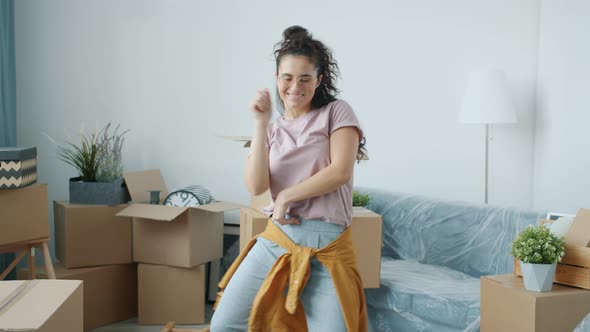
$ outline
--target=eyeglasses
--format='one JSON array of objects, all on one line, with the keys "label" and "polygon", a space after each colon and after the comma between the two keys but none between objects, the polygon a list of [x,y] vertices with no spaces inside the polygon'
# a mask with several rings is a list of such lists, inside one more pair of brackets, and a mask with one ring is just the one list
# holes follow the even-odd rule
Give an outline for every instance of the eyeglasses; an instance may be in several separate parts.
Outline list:
[{"label": "eyeglasses", "polygon": [[284,74],[278,77],[278,83],[281,85],[285,86],[293,84],[297,84],[303,86],[314,84],[317,79],[318,78],[311,76],[313,75],[303,75],[295,79],[294,77],[288,74]]}]

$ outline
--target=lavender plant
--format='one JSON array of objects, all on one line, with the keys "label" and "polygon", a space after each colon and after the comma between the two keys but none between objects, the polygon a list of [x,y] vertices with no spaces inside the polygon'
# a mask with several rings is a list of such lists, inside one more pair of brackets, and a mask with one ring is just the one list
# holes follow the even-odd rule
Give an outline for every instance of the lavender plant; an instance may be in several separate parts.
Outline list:
[{"label": "lavender plant", "polygon": [[543,225],[535,226],[529,225],[515,238],[511,246],[512,255],[524,263],[541,264],[551,264],[560,262],[565,254],[565,238],[556,236],[547,228]]},{"label": "lavender plant", "polygon": [[125,140],[124,136],[129,130],[119,132],[120,128],[118,124],[112,133],[110,131],[111,127],[111,123],[108,123],[102,130],[102,136],[98,139],[97,144],[99,153],[97,160],[98,167],[96,177],[97,182],[111,182],[121,177],[123,173],[122,148]]}]

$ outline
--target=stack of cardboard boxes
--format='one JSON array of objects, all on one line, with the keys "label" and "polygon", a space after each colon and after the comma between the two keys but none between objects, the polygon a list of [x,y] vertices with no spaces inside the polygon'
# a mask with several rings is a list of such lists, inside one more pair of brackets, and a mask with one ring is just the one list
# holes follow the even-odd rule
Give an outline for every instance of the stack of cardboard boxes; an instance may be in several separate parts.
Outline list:
[{"label": "stack of cardboard boxes", "polygon": [[[44,241],[49,238],[48,201],[47,184],[36,184],[36,148],[0,148],[0,247],[13,248],[19,243]],[[83,283],[78,281],[47,280],[49,281],[0,281],[0,331],[83,331],[83,305],[82,301]]]},{"label": "stack of cardboard boxes", "polygon": [[223,211],[238,208],[235,204],[220,202],[194,207],[179,207],[149,204],[149,191],[157,190],[161,192],[161,197],[166,197],[168,190],[160,172],[156,170],[129,173],[124,176],[134,203],[116,215],[133,218],[133,260],[138,263],[138,319],[140,324],[164,324],[171,320],[179,324],[203,324],[205,320],[205,263],[221,258],[223,253]]}]

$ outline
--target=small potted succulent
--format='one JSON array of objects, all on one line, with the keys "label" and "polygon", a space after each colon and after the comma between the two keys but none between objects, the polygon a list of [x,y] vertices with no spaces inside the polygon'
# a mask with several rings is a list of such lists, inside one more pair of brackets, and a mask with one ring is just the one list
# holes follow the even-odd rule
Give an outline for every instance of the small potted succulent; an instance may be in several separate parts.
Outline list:
[{"label": "small potted succulent", "polygon": [[532,291],[542,292],[551,291],[555,274],[557,263],[560,262],[565,254],[565,237],[559,237],[552,233],[548,228],[543,225],[534,226],[530,225],[520,232],[511,244],[511,252],[514,257],[518,259],[522,270],[525,288]]},{"label": "small potted succulent", "polygon": [[119,132],[119,125],[111,133],[111,122],[99,131],[87,134],[82,131],[80,145],[69,143],[65,145],[58,146],[58,155],[61,160],[75,168],[79,175],[69,180],[70,203],[87,204],[106,204],[111,205],[129,202],[130,197],[122,176],[123,172],[122,149],[124,142],[124,136],[128,131]]}]

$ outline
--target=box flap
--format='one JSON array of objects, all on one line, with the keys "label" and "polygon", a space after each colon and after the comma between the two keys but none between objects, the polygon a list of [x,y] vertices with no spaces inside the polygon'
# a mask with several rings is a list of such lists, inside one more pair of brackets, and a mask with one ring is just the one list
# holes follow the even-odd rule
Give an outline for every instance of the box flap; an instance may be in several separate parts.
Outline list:
[{"label": "box flap", "polygon": [[212,212],[220,212],[246,207],[246,206],[240,204],[227,202],[219,201],[214,203],[198,206],[193,207],[193,208],[207,211]]},{"label": "box flap", "polygon": [[117,216],[141,218],[158,220],[165,221],[172,221],[183,213],[188,210],[188,207],[179,207],[158,205],[144,204],[131,204],[130,206],[116,214]]},{"label": "box flap", "polygon": [[150,199],[150,190],[160,190],[160,202],[164,201],[168,193],[168,191],[160,170],[147,170],[143,171],[129,172],[124,174],[124,178],[133,202],[138,203],[148,203]]},{"label": "box flap", "polygon": [[251,145],[251,136],[223,136],[224,139],[233,141],[244,142],[244,147],[250,147]]},{"label": "box flap", "polygon": [[585,209],[581,208],[576,215],[575,219],[567,234],[565,241],[567,245],[573,246],[588,247],[590,243],[590,210]]},{"label": "box flap", "polygon": [[42,327],[45,322],[50,318],[77,288],[81,285],[82,281],[72,280],[32,280],[28,281],[4,281],[0,283],[0,331],[35,331]]},{"label": "box flap", "polygon": [[244,207],[240,209],[241,214],[243,214],[251,217],[252,218],[261,218],[268,219],[270,218],[261,212],[253,208],[249,207]]}]

